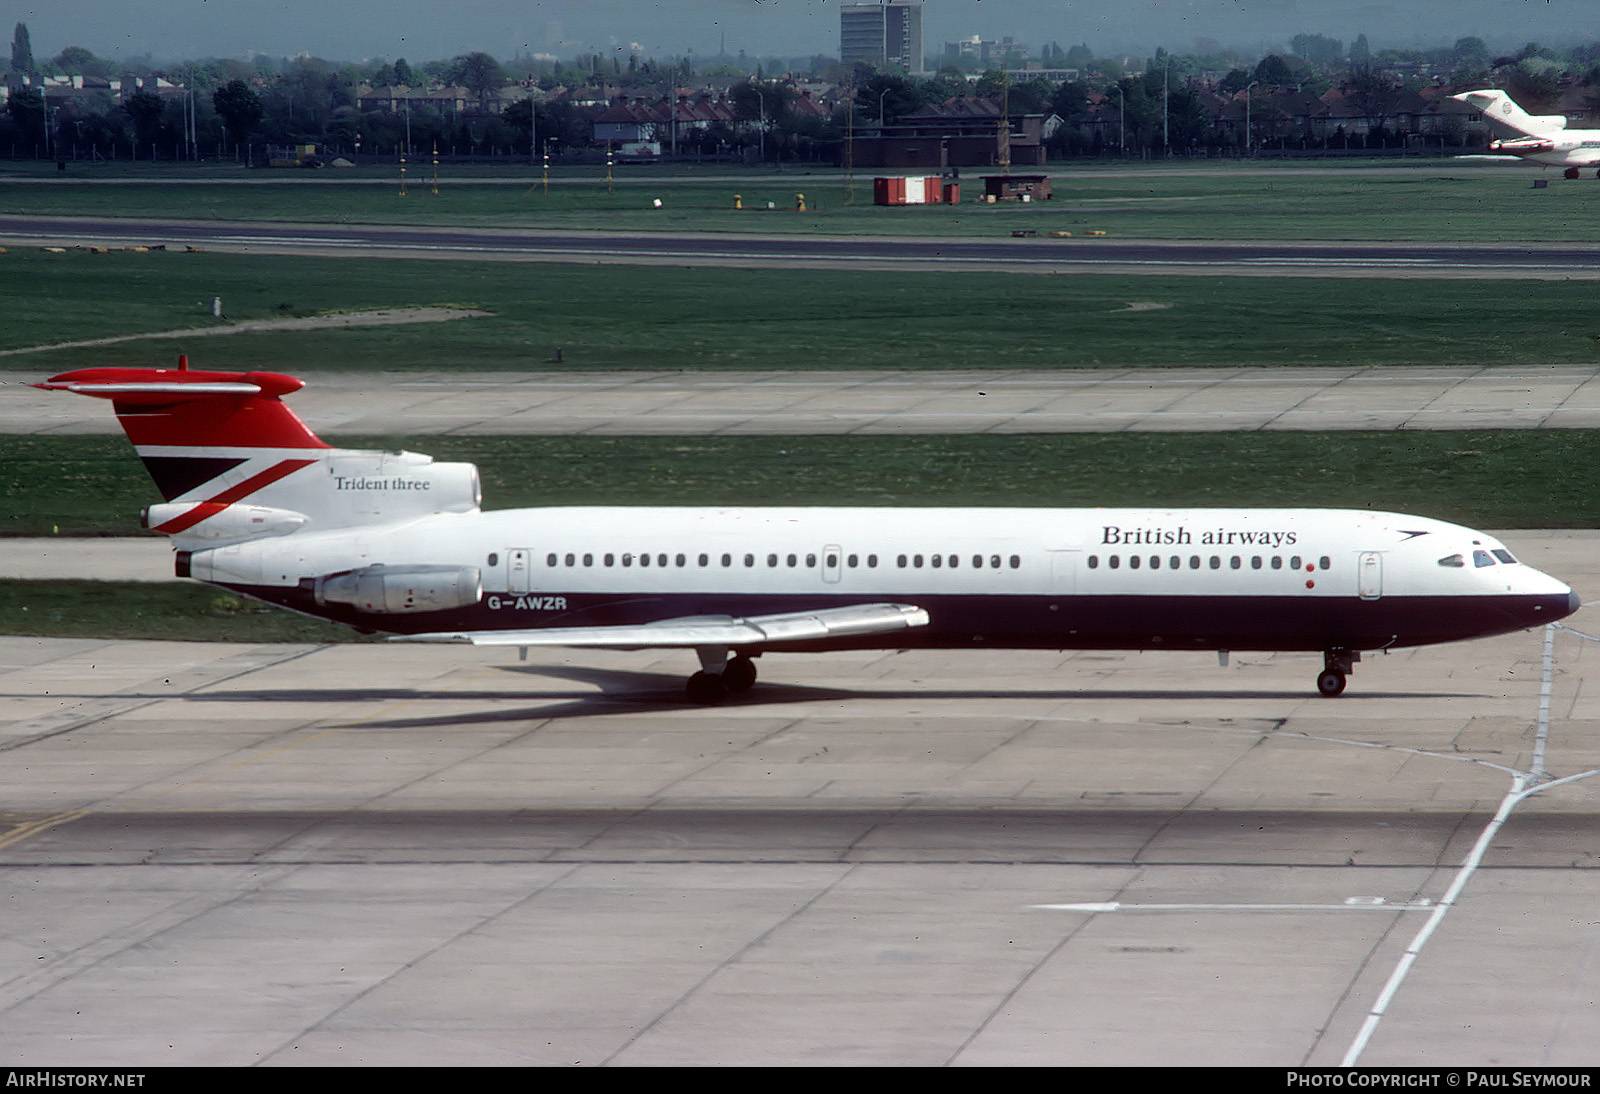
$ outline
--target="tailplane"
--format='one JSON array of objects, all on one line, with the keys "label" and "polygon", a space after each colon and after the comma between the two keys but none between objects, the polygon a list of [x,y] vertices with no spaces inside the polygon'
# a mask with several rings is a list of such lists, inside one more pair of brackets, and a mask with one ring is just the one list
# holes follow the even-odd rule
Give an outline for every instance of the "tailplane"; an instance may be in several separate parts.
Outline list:
[{"label": "tailplane", "polygon": [[267,372],[240,373],[190,370],[184,357],[177,368],[90,368],[64,373],[34,386],[110,399],[118,419],[165,500],[144,510],[142,524],[170,536],[176,549],[186,550],[296,532],[399,523],[438,513],[476,511],[480,501],[478,474],[471,463],[438,463],[422,454],[330,448],[280,398],[304,386],[298,378]]},{"label": "tailplane", "polygon": [[1568,119],[1562,115],[1538,116],[1529,115],[1503,91],[1495,89],[1486,89],[1453,95],[1452,99],[1463,102],[1481,111],[1486,121],[1492,124],[1525,136],[1535,137],[1548,136],[1564,130]]}]

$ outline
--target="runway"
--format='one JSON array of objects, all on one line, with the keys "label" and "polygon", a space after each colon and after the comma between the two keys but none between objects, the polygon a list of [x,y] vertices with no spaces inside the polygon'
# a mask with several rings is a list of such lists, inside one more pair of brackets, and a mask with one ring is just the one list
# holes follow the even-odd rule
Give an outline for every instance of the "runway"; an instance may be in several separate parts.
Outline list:
[{"label": "runway", "polygon": [[[1425,921],[1441,919],[1359,1056],[1364,1065],[1591,1065],[1600,1039],[1599,718],[1590,641],[1555,632],[1547,720],[1541,723],[1543,632],[1367,658],[1337,701],[1314,696],[1315,657],[1110,653],[858,653],[764,658],[763,681],[747,698],[708,710],[682,702],[683,655],[536,651],[526,665],[462,647],[323,647],[0,639],[0,887],[8,912],[0,976],[0,1056],[12,1065],[301,1064],[1339,1064]],[[1591,592],[1600,585],[1600,533],[1504,533],[1517,555]],[[1474,872],[1460,870],[1520,776],[1570,780],[1516,803]]]},{"label": "runway", "polygon": [[298,224],[0,215],[0,244],[11,246],[134,246],[187,247],[230,252],[521,261],[888,270],[922,269],[1048,273],[1092,272],[1191,275],[1587,279],[1600,277],[1600,255],[1590,246],[1553,243],[1491,243],[1230,241],[1057,238],[1035,227],[1028,236],[919,238],[761,234],[590,232],[508,228],[478,229],[358,224]]},{"label": "runway", "polygon": [[[288,401],[315,431],[336,434],[596,434],[627,435],[983,433],[1357,429],[1594,428],[1600,425],[1600,365],[1562,365],[1549,367],[1409,366],[1346,368],[1088,369],[1084,370],[699,372],[379,374],[300,371],[308,386]],[[117,433],[116,421],[100,403],[30,388],[41,372],[0,371],[0,433]]]}]

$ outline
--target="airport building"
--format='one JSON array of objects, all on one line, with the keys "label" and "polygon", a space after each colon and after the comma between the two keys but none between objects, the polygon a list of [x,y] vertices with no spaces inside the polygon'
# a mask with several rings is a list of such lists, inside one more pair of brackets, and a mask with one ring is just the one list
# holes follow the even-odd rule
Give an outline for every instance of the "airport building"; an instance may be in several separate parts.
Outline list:
[{"label": "airport building", "polygon": [[926,70],[923,57],[921,0],[887,0],[881,3],[843,4],[840,9],[840,57],[845,64],[864,63],[880,66],[891,64],[898,65],[910,74],[923,74]]}]

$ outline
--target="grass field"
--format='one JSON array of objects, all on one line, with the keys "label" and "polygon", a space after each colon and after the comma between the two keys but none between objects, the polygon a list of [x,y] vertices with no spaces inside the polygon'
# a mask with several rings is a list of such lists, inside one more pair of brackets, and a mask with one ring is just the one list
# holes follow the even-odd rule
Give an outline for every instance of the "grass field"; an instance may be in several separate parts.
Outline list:
[{"label": "grass field", "polygon": [[1600,353],[1600,315],[1593,310],[1594,283],[1124,276],[756,270],[255,256],[175,252],[51,253],[14,249],[0,257],[7,298],[0,348],[11,350],[65,341],[223,325],[209,315],[210,300],[219,295],[231,321],[356,309],[467,303],[492,311],[493,317],[442,323],[303,332],[268,332],[14,354],[0,358],[0,367],[47,374],[83,364],[164,364],[187,351],[197,367],[313,372],[318,369],[481,370],[550,368],[559,348],[565,369],[1005,368],[1123,366],[1589,363]]},{"label": "grass field", "polygon": [[110,581],[21,581],[0,579],[0,628],[6,634],[66,638],[271,642],[379,641],[383,639],[363,636],[347,628],[250,601],[212,587],[189,583],[169,584]]},{"label": "grass field", "polygon": [[[66,174],[40,172],[31,165],[0,163],[0,213],[337,223],[392,223],[617,230],[991,236],[1022,227],[1080,232],[1095,228],[1123,238],[1494,241],[1600,241],[1600,186],[1592,179],[1569,183],[1556,177],[1548,189],[1533,190],[1532,180],[1552,176],[1538,167],[1463,160],[1402,161],[1053,164],[1055,200],[1033,204],[982,205],[970,200],[981,191],[980,170],[963,172],[964,204],[950,207],[879,208],[872,205],[871,171],[859,174],[851,191],[840,171],[825,167],[784,171],[663,164],[617,168],[610,190],[597,168],[558,168],[547,191],[533,167],[445,167],[435,195],[427,162],[410,163],[406,196],[399,195],[399,168],[309,172],[200,168],[73,165]],[[801,193],[810,211],[793,212]],[[7,175],[35,180],[3,185]]]},{"label": "grass field", "polygon": [[[1169,433],[870,437],[329,437],[330,444],[408,449],[479,465],[488,508],[583,504],[781,504],[1094,506],[1106,504],[1168,506],[1324,506],[1396,510],[1484,527],[1600,527],[1600,434],[1588,431],[1482,431],[1459,432]],[[133,534],[140,507],[161,500],[122,437],[0,436],[0,536]]]}]

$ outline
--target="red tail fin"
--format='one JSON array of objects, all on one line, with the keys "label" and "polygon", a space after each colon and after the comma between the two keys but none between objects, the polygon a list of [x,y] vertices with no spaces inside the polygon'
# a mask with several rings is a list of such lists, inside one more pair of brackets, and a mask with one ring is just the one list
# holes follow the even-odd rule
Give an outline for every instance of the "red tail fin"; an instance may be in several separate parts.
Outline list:
[{"label": "red tail fin", "polygon": [[135,447],[327,449],[293,411],[279,400],[281,396],[303,388],[303,382],[291,376],[264,372],[239,373],[145,368],[88,368],[65,373],[33,386],[51,390],[65,390],[112,400],[115,413]]}]

